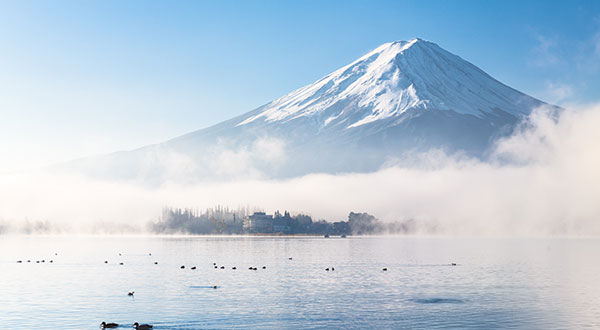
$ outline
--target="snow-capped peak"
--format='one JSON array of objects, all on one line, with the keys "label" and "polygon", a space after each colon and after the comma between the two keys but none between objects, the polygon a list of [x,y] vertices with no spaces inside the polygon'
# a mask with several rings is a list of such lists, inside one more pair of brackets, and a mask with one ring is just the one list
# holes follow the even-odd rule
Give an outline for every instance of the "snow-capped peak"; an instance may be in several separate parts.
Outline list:
[{"label": "snow-capped peak", "polygon": [[388,118],[400,116],[407,111],[414,109],[450,110],[462,114],[468,114],[480,117],[495,110],[501,110],[513,115],[520,115],[527,112],[536,100],[500,83],[470,63],[444,50],[435,44],[421,39],[416,38],[409,41],[398,41],[383,44],[350,64],[337,70],[314,83],[301,88],[275,100],[264,107],[261,112],[246,118],[236,125],[239,126],[260,120],[267,122],[285,122],[304,117],[316,118],[322,126],[341,125],[346,128],[351,128]]},{"label": "snow-capped peak", "polygon": [[153,183],[168,174],[163,161],[177,155],[184,155],[192,170],[184,177],[237,177],[222,164],[241,163],[244,171],[266,173],[272,177],[290,177],[312,173],[369,172],[411,157],[414,153],[434,149],[480,157],[484,157],[490,145],[498,138],[510,133],[523,115],[544,103],[500,83],[473,65],[430,42],[418,39],[383,44],[365,55],[314,83],[294,91],[259,108],[213,126],[184,135],[160,144],[124,153],[117,153],[98,159],[75,162],[69,166],[96,175],[124,178],[148,177]]}]

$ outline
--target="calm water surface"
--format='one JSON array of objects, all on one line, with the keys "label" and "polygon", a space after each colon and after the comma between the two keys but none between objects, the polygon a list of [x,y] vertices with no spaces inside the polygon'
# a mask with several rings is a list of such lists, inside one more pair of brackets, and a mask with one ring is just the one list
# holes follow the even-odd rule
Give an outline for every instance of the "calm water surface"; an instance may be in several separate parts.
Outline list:
[{"label": "calm water surface", "polygon": [[[122,323],[128,329],[134,321],[154,324],[155,329],[217,329],[226,328],[279,329],[283,328],[474,329],[600,329],[600,239],[462,239],[383,237],[313,238],[237,237],[54,237],[0,236],[0,329],[97,329],[101,321]],[[214,270],[214,262],[227,268]],[[127,291],[135,291],[134,297],[128,297]],[[335,271],[324,271],[328,267],[335,267]]]}]

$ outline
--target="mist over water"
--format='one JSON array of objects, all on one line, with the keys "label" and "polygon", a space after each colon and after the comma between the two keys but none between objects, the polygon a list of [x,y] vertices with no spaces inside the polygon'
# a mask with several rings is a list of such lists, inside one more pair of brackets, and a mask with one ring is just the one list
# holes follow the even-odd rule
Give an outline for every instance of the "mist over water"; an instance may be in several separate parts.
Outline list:
[{"label": "mist over water", "polygon": [[[574,106],[558,115],[538,108],[514,135],[497,142],[486,161],[445,154],[436,150],[417,155],[411,166],[394,166],[394,160],[390,160],[385,168],[373,173],[316,174],[285,180],[264,179],[269,173],[256,174],[228,181],[203,181],[191,185],[170,179],[155,187],[138,182],[101,181],[79,175],[41,171],[0,175],[0,231],[9,232],[28,223],[32,232],[119,232],[144,231],[146,221],[156,220],[163,206],[204,208],[222,205],[233,207],[257,207],[269,212],[284,210],[307,213],[316,219],[322,218],[332,221],[345,220],[350,211],[371,213],[384,221],[415,221],[418,234],[465,235],[600,235],[600,205],[597,201],[600,194],[600,129],[600,104],[582,107]],[[227,154],[220,159],[221,163],[231,160],[232,164],[224,164],[223,168],[248,170],[235,164],[240,158]],[[284,144],[270,143],[278,148],[277,159],[285,157]],[[179,173],[177,166],[186,162],[173,162],[169,173]],[[244,159],[252,159],[252,155],[246,153]]]}]

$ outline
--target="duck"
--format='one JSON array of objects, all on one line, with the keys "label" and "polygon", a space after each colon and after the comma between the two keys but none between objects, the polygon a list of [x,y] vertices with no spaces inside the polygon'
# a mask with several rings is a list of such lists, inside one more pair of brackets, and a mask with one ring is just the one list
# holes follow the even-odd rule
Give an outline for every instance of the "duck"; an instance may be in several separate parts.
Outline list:
[{"label": "duck", "polygon": [[134,328],[140,330],[145,330],[152,329],[153,327],[152,325],[146,324],[140,324],[137,322],[136,321],[133,325]]},{"label": "duck", "polygon": [[255,267],[254,266],[252,270],[256,271],[258,269]]},{"label": "duck", "polygon": [[183,265],[179,267],[181,268],[179,269],[185,269],[185,266]]},{"label": "duck", "polygon": [[332,269],[330,270],[335,271],[335,268],[333,267],[330,268]]},{"label": "duck", "polygon": [[196,268],[196,266],[194,266],[190,268],[192,269],[190,270],[195,270]]},{"label": "duck", "polygon": [[122,262],[120,262],[119,265],[124,265],[124,263]]},{"label": "duck", "polygon": [[108,264],[108,261],[105,260],[104,263],[107,264]]},{"label": "duck", "polygon": [[266,269],[266,266],[262,266],[262,269]]},{"label": "duck", "polygon": [[20,260],[18,260],[17,263],[22,263],[22,261]]},{"label": "duck", "polygon": [[387,267],[385,268],[383,268],[382,271],[387,271],[388,270]]},{"label": "duck", "polygon": [[132,292],[128,292],[128,296],[134,296],[134,291],[130,291]]},{"label": "duck", "polygon": [[232,270],[235,270],[238,269],[234,266],[233,268],[232,266]]},{"label": "duck", "polygon": [[118,324],[116,323],[107,323],[103,321],[100,325],[100,326],[102,329],[109,328],[114,328],[118,327]]},{"label": "duck", "polygon": [[158,262],[154,262],[155,265],[158,265]]},{"label": "duck", "polygon": [[222,266],[219,268],[224,269],[225,269],[225,266]]},{"label": "duck", "polygon": [[324,270],[328,271],[331,269],[327,268]]},{"label": "duck", "polygon": [[457,264],[453,262],[452,264],[451,262],[451,266],[456,266]]},{"label": "duck", "polygon": [[290,257],[289,256],[288,260],[292,260],[294,258]]},{"label": "duck", "polygon": [[215,265],[214,268],[215,269],[217,269],[219,267]]}]

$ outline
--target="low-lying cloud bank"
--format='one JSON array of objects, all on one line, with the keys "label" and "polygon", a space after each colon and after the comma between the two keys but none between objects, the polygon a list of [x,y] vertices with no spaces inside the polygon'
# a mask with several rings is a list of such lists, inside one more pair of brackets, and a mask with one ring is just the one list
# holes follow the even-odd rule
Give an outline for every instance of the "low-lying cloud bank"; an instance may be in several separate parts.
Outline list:
[{"label": "low-lying cloud bank", "polygon": [[488,162],[450,156],[434,151],[419,156],[421,167],[388,167],[374,173],[358,174],[315,174],[287,180],[268,180],[254,179],[186,185],[171,183],[151,188],[132,183],[105,182],[74,175],[51,175],[42,172],[1,176],[0,181],[0,230],[8,231],[28,223],[33,232],[40,228],[48,232],[122,232],[143,230],[145,223],[158,217],[163,206],[204,208],[220,205],[235,207],[258,206],[269,212],[286,209],[295,212],[302,212],[331,221],[345,220],[349,211],[369,212],[384,221],[415,221],[417,233],[451,235],[600,235],[600,104],[583,107],[571,107],[559,116],[538,108],[515,135],[497,142]]}]

